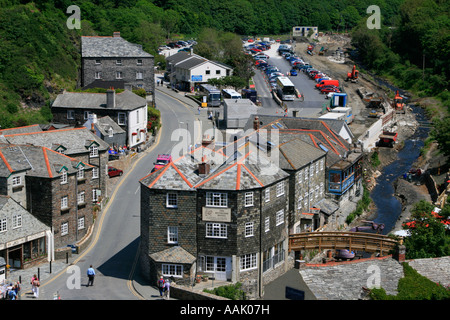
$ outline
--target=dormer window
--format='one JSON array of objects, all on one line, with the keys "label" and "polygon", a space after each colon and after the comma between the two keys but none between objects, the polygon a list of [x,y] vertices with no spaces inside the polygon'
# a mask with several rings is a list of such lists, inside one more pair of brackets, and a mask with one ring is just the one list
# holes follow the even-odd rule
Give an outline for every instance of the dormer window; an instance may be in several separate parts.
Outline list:
[{"label": "dormer window", "polygon": [[78,168],[77,175],[77,179],[84,179],[84,168],[81,164]]},{"label": "dormer window", "polygon": [[90,152],[90,157],[98,157],[98,146],[94,145],[90,146],[89,150]]},{"label": "dormer window", "polygon": [[67,182],[67,171],[63,171],[61,174],[61,184],[66,184]]}]

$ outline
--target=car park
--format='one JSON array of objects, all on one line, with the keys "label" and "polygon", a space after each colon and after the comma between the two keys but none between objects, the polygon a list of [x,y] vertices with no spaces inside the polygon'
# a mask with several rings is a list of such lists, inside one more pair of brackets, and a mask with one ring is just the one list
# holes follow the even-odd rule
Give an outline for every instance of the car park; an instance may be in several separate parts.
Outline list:
[{"label": "car park", "polygon": [[123,172],[123,171],[114,167],[110,167],[109,165],[108,170],[108,174],[109,178],[111,178],[117,176],[122,176]]}]

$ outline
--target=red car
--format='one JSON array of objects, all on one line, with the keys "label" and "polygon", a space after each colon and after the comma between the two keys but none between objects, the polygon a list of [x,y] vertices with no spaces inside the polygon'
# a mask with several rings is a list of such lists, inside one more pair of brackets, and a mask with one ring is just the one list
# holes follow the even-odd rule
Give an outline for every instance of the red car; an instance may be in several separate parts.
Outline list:
[{"label": "red car", "polygon": [[325,94],[332,92],[340,93],[340,91],[337,87],[331,86],[327,87],[323,87],[321,90],[322,93]]},{"label": "red car", "polygon": [[108,167],[108,175],[110,178],[113,177],[118,176],[122,176],[123,172],[122,170],[112,167]]}]

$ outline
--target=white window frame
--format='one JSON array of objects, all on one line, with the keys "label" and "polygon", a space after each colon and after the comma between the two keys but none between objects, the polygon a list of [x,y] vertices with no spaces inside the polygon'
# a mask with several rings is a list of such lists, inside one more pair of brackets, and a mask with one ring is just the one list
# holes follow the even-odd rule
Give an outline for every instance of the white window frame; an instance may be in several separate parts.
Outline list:
[{"label": "white window frame", "polygon": [[100,71],[96,71],[95,74],[95,79],[102,79],[102,72]]},{"label": "white window frame", "polygon": [[97,167],[93,167],[92,172],[92,179],[96,179],[99,178],[99,168]]},{"label": "white window frame", "polygon": [[276,188],[276,196],[279,197],[284,195],[285,194],[285,190],[284,181],[281,181],[277,183]]},{"label": "white window frame", "polygon": [[116,79],[123,79],[123,72],[121,71],[116,71]]},{"label": "white window frame", "polygon": [[136,62],[138,66],[144,65],[143,64],[143,59],[137,59],[137,62]]},{"label": "white window frame", "polygon": [[122,65],[122,59],[116,59],[116,65]]},{"label": "white window frame", "polygon": [[276,226],[280,225],[284,223],[284,209],[282,209],[276,212]]},{"label": "white window frame", "polygon": [[98,189],[92,189],[92,200],[93,202],[97,202],[98,200],[99,194],[98,196],[98,191],[101,191]]},{"label": "white window frame", "polygon": [[226,193],[212,192],[207,192],[206,195],[206,206],[209,207],[220,207],[227,208],[228,206],[228,194]]},{"label": "white window frame", "polygon": [[68,207],[68,196],[65,196],[61,197],[61,209],[67,209]]},{"label": "white window frame", "polygon": [[270,187],[267,187],[265,190],[265,202],[270,202]]},{"label": "white window frame", "polygon": [[206,238],[219,238],[226,239],[227,237],[227,224],[219,223],[206,223]]},{"label": "white window frame", "polygon": [[96,59],[95,62],[96,65],[100,65],[101,64],[101,60],[100,59]]},{"label": "white window frame", "polygon": [[137,73],[136,71],[136,80],[143,80],[143,73],[142,71],[138,71]]},{"label": "white window frame", "polygon": [[324,159],[321,159],[320,162],[320,170],[321,172],[324,168]]},{"label": "white window frame", "polygon": [[61,224],[61,233],[60,231],[61,236],[66,235],[68,234],[68,230],[69,230],[68,226],[68,222],[65,222]]},{"label": "white window frame", "polygon": [[167,229],[167,243],[170,244],[177,244],[178,242],[178,227],[176,226],[168,226]]},{"label": "white window frame", "polygon": [[[118,115],[118,124],[121,125],[126,125],[126,113],[122,112],[119,112]],[[120,118],[123,117],[123,119]]]},{"label": "white window frame", "polygon": [[257,254],[255,253],[251,253],[249,254],[245,254],[240,256],[240,271],[246,271],[254,269],[258,268],[257,267]]},{"label": "white window frame", "polygon": [[18,228],[22,226],[22,214],[13,214],[12,219],[12,229]]},{"label": "white window frame", "polygon": [[84,111],[83,115],[84,113],[84,120],[85,120],[89,119],[89,115],[93,113],[89,111]]},{"label": "white window frame", "polygon": [[178,195],[177,193],[169,192],[166,195],[166,207],[169,208],[177,208],[178,206]]},{"label": "white window frame", "polygon": [[266,217],[265,220],[265,232],[269,232],[270,230],[270,217]]},{"label": "white window frame", "polygon": [[183,265],[175,264],[162,264],[162,275],[167,277],[182,278],[183,274]]},{"label": "white window frame", "polygon": [[246,192],[245,195],[245,207],[250,207],[254,205],[254,193],[252,192]]},{"label": "white window frame", "polygon": [[70,120],[76,119],[75,118],[75,111],[73,110],[67,110],[67,119]]},{"label": "white window frame", "polygon": [[98,150],[98,146],[94,144],[89,147],[89,157],[91,158],[100,156],[99,155]]},{"label": "white window frame", "polygon": [[84,204],[85,202],[85,191],[80,191],[77,196],[77,203],[80,204]]},{"label": "white window frame", "polygon": [[80,217],[77,222],[77,226],[78,230],[81,230],[85,228],[85,219],[84,217]]},{"label": "white window frame", "polygon": [[84,168],[81,164],[78,168],[77,173],[77,179],[84,179],[85,175],[84,172]]},{"label": "white window frame", "polygon": [[245,225],[245,233],[244,231],[245,237],[250,237],[254,236],[254,222],[247,222]]},{"label": "white window frame", "polygon": [[6,232],[7,230],[7,218],[0,218],[0,232]]},{"label": "white window frame", "polygon": [[300,210],[303,206],[303,196],[300,194],[298,198],[298,210]]},{"label": "white window frame", "polygon": [[61,184],[67,184],[68,182],[68,177],[66,169],[65,171],[64,169],[61,173]]},{"label": "white window frame", "polygon": [[20,186],[21,184],[21,180],[22,182],[21,176],[14,176],[12,179],[12,186],[15,187]]}]

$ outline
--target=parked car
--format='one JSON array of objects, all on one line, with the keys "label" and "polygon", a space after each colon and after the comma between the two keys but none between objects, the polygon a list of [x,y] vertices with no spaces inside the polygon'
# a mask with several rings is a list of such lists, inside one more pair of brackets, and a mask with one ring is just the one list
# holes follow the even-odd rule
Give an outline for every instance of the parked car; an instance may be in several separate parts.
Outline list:
[{"label": "parked car", "polygon": [[108,174],[109,178],[111,178],[117,176],[122,176],[123,172],[121,169],[119,169],[112,167],[109,166],[108,169]]},{"label": "parked car", "polygon": [[290,71],[290,75],[293,76],[297,76],[297,71],[295,69],[291,69]]},{"label": "parked car", "polygon": [[325,87],[321,88],[321,93],[326,94],[332,92],[340,93],[340,92],[339,88],[332,86],[328,86],[330,87]]}]

